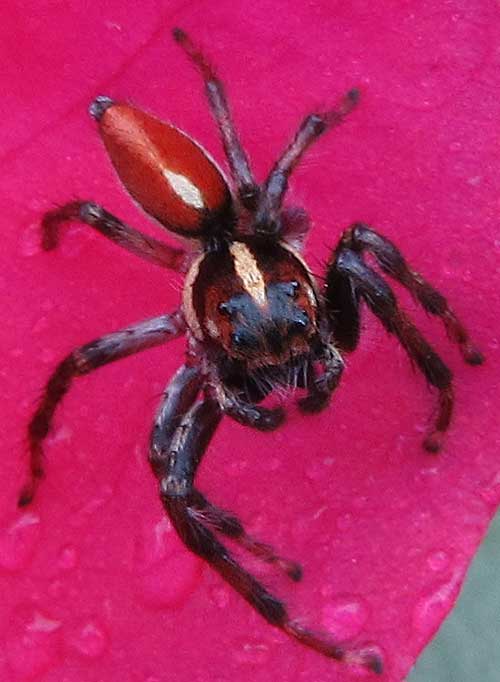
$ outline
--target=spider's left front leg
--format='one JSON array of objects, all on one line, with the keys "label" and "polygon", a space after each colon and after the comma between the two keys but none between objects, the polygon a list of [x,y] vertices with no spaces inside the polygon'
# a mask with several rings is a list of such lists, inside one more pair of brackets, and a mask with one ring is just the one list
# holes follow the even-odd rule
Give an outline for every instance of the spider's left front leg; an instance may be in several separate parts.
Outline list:
[{"label": "spider's left front leg", "polygon": [[342,356],[339,351],[330,340],[326,340],[321,343],[320,349],[316,352],[316,359],[320,361],[323,369],[321,373],[317,372],[312,364],[309,369],[308,384],[308,394],[303,398],[298,401],[300,409],[305,413],[315,413],[324,409],[328,406],[332,394],[339,384],[344,368],[344,362]]},{"label": "spider's left front leg", "polygon": [[[193,405],[180,421],[172,437],[165,439],[160,428],[153,431],[151,449],[154,471],[160,482],[160,495],[167,514],[180,537],[189,549],[204,560],[271,624],[279,628],[305,645],[329,657],[364,666],[378,673],[382,672],[382,662],[378,654],[369,647],[357,648],[345,647],[324,634],[312,632],[290,619],[285,604],[266,589],[263,584],[242,567],[215,535],[217,531],[238,541],[247,538],[238,519],[208,502],[194,486],[194,479],[198,465],[221,419],[222,412],[218,402],[209,398]],[[261,558],[267,561],[271,560],[264,545],[260,544]],[[301,575],[290,571],[289,576],[297,580]],[[253,553],[259,556],[255,543]]]},{"label": "spider's left front leg", "polygon": [[364,262],[360,254],[345,246],[341,243],[327,271],[326,298],[327,309],[335,337],[338,333],[340,341],[346,349],[353,350],[357,343],[359,332],[359,316],[358,307],[360,298],[364,301],[381,322],[388,332],[396,336],[411,360],[423,374],[431,386],[435,387],[439,392],[438,411],[433,430],[425,439],[423,445],[430,452],[440,451],[443,436],[450,424],[454,405],[454,396],[451,371],[429,344],[417,328],[399,306],[393,291],[383,278]]}]

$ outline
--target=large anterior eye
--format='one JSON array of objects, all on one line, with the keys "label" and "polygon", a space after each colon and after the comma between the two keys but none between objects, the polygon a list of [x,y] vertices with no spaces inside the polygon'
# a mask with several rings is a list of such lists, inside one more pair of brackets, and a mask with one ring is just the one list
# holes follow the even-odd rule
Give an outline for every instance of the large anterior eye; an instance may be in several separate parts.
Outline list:
[{"label": "large anterior eye", "polygon": [[300,285],[296,280],[293,280],[289,282],[281,282],[277,285],[280,292],[284,295],[291,298],[295,298],[298,293]]},{"label": "large anterior eye", "polygon": [[227,317],[231,317],[233,313],[233,308],[230,303],[225,302],[223,302],[219,304],[218,309],[221,314]]}]

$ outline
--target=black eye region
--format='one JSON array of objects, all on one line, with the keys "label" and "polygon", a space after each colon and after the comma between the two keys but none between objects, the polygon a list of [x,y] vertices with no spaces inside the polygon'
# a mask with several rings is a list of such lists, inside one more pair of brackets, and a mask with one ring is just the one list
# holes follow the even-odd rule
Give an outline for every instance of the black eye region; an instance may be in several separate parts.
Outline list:
[{"label": "black eye region", "polygon": [[281,282],[268,285],[267,291],[269,303],[270,313],[273,320],[282,328],[286,327],[289,333],[300,333],[306,330],[310,325],[311,321],[309,315],[296,301],[299,290],[299,283],[295,280],[288,282]]},{"label": "black eye region", "polygon": [[299,283],[295,280],[287,282],[281,282],[275,283],[268,285],[268,296],[272,289],[274,296],[283,296],[289,298],[294,298],[297,296],[299,289]]}]

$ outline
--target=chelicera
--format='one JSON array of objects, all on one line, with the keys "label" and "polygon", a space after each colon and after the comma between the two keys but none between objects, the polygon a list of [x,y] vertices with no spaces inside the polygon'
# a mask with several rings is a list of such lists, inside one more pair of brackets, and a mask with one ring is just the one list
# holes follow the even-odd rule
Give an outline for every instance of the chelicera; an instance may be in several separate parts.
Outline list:
[{"label": "chelicera", "polygon": [[223,535],[297,580],[301,577],[300,565],[279,556],[271,547],[248,535],[239,519],[211,503],[194,485],[196,470],[223,415],[255,429],[274,430],[284,420],[284,409],[259,404],[278,386],[304,389],[298,405],[305,414],[326,408],[344,370],[344,355],[357,347],[360,331],[360,308],[363,302],[398,341],[438,395],[437,416],[423,444],[428,451],[438,452],[453,413],[452,373],[402,310],[386,280],[363,257],[369,253],[383,273],[405,286],[427,312],[441,319],[451,340],[457,344],[466,362],[477,366],[483,359],[443,296],[410,267],[395,245],[368,226],[357,222],[344,232],[328,264],[324,282],[318,283],[300,254],[310,222],[303,209],[282,207],[289,176],[308,147],[322,134],[343,122],[359,101],[358,90],[350,90],[333,109],[307,116],[262,185],[256,182],[234,126],[222,83],[207,60],[182,29],[172,33],[203,77],[209,105],[219,129],[230,170],[231,184],[199,145],[173,125],[161,121],[135,107],[100,96],[90,106],[109,156],[125,188],[145,211],[168,230],[188,239],[193,246],[188,252],[141,234],[93,202],[75,200],[43,216],[43,246],[47,251],[57,247],[61,224],[78,219],[134,254],[163,267],[187,272],[180,309],[104,336],[73,351],[55,368],[28,428],[31,478],[20,493],[19,506],[29,505],[44,474],[42,444],[50,429],[54,412],[75,378],[106,364],[187,334],[186,359],[165,390],[153,427],[149,456],[166,512],[185,545],[219,572],[267,621],[301,642],[331,658],[359,664],[379,673],[383,669],[380,655],[370,646],[341,644],[323,633],[313,632],[289,617],[285,604],[238,563],[221,541]]}]

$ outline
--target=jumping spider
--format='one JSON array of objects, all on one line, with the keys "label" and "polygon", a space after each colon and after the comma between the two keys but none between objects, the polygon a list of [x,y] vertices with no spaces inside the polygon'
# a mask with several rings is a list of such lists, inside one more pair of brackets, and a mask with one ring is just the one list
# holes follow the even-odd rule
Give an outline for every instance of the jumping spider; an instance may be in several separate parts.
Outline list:
[{"label": "jumping spider", "polygon": [[50,429],[55,410],[75,378],[111,362],[187,334],[187,358],[165,391],[152,431],[149,459],[159,483],[160,497],[171,522],[188,548],[204,559],[268,621],[302,643],[334,659],[357,663],[381,673],[382,658],[368,647],[349,648],[290,619],[285,604],[238,564],[216,535],[227,536],[264,561],[275,564],[296,581],[302,576],[300,566],[277,555],[271,547],[248,536],[238,518],[207,501],[193,484],[197,468],[223,415],[260,430],[274,430],[284,420],[284,409],[257,405],[277,386],[306,388],[298,406],[306,414],[326,409],[344,369],[343,353],[355,350],[360,335],[359,308],[364,302],[390,333],[396,336],[412,361],[438,393],[437,418],[423,445],[430,452],[438,451],[453,414],[452,374],[400,307],[389,285],[363,258],[364,253],[372,254],[381,270],[407,288],[427,312],[441,319],[451,340],[458,345],[465,361],[478,366],[483,359],[443,296],[411,269],[393,243],[366,225],[356,223],[344,232],[327,267],[324,285],[319,286],[300,254],[310,223],[304,210],[282,207],[289,176],[310,144],[326,131],[340,124],[356,105],[360,95],[354,88],[333,109],[307,116],[262,186],[256,183],[232,121],[224,88],[207,59],[183,31],[175,28],[173,35],[203,77],[210,108],[219,128],[231,174],[232,188],[203,149],[183,132],[131,106],[100,96],[89,106],[114,167],[130,195],[161,225],[196,244],[190,255],[140,233],[92,202],[74,201],[45,214],[42,223],[44,248],[49,251],[58,245],[60,225],[78,219],[136,255],[172,270],[187,271],[181,307],[173,313],[150,319],[102,337],[73,351],[55,368],[29,426],[31,477],[18,498],[20,507],[30,504],[43,473],[42,444]]}]

